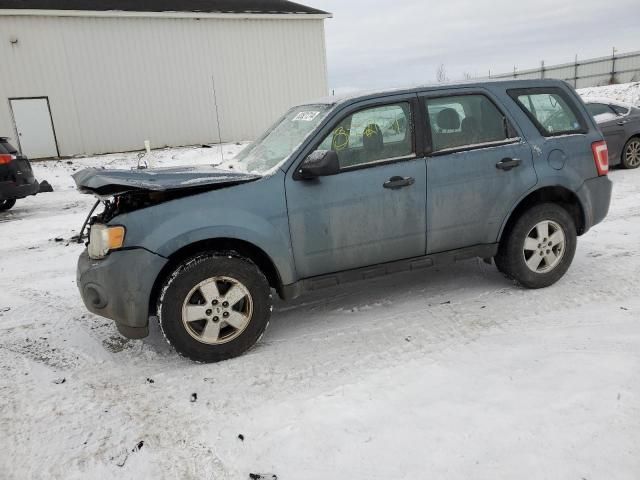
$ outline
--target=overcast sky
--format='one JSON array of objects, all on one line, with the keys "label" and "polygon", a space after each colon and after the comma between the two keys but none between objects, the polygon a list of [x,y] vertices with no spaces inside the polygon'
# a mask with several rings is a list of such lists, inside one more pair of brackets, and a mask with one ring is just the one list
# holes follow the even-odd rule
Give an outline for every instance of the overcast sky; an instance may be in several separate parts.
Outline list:
[{"label": "overcast sky", "polygon": [[298,0],[311,6],[331,12],[335,16],[325,22],[330,87],[338,90],[356,88],[372,88],[434,82],[438,65],[444,64],[450,80],[461,80],[466,72],[475,76],[512,71],[515,64],[521,70],[538,67],[543,58],[548,65],[573,61],[575,53],[580,59],[610,55],[613,46],[620,52],[640,50],[640,0],[446,0],[431,1],[423,0]]}]

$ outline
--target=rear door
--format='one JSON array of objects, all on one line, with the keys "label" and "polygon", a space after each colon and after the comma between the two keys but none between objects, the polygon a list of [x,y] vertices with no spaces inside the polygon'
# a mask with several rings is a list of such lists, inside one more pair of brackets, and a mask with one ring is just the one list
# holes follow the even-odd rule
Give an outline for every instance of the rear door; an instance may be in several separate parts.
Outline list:
[{"label": "rear door", "polygon": [[340,173],[305,181],[289,173],[285,184],[291,237],[297,273],[304,278],[425,255],[425,225],[426,171],[424,156],[417,154],[414,120],[417,107],[416,94],[411,94],[351,106],[321,132],[314,149],[336,151],[340,162]]},{"label": "rear door", "polygon": [[448,91],[439,91],[420,95],[420,100],[426,114],[428,143],[431,152],[427,159],[427,253],[435,253],[470,246],[495,243],[502,224],[509,212],[524,193],[536,184],[537,179],[533,165],[531,149],[514,128],[512,121],[489,93],[482,89],[456,89]]},{"label": "rear door", "polygon": [[626,140],[626,136],[625,129],[626,119],[614,111],[609,104],[597,103],[589,103],[587,106],[588,111],[592,114],[607,143],[609,159],[609,164],[614,165],[619,164],[621,160],[621,156]]}]

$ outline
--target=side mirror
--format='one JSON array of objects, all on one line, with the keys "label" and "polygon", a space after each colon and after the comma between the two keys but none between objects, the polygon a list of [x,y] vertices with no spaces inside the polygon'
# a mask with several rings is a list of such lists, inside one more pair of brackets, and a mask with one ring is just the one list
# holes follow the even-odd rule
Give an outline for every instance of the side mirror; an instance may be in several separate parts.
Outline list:
[{"label": "side mirror", "polygon": [[310,179],[322,176],[336,175],[340,170],[338,155],[334,150],[316,150],[309,155],[303,162],[298,171],[300,176],[305,179]]}]

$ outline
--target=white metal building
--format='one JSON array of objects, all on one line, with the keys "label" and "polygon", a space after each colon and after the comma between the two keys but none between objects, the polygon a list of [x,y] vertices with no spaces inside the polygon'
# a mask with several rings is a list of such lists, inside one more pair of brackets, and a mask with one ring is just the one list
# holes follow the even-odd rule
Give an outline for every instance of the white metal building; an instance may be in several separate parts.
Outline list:
[{"label": "white metal building", "polygon": [[283,0],[0,0],[0,135],[17,139],[24,153],[32,158],[113,152],[141,149],[146,138],[154,147],[186,145],[253,139],[292,104],[328,94],[324,25],[329,13]]}]

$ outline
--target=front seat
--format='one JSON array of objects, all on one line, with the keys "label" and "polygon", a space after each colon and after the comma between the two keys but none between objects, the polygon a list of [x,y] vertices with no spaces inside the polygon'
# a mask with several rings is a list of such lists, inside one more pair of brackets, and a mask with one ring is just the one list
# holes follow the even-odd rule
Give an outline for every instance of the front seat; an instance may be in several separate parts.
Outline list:
[{"label": "front seat", "polygon": [[436,121],[439,131],[440,132],[434,134],[433,142],[436,149],[442,149],[456,146],[458,134],[454,132],[445,132],[448,131],[456,131],[460,129],[461,123],[459,113],[454,109],[449,107],[443,109],[437,114]]},{"label": "front seat", "polygon": [[479,123],[475,116],[467,116],[462,120],[461,125],[462,136],[465,144],[474,144],[479,143],[480,139],[479,132]]},{"label": "front seat", "polygon": [[363,155],[362,162],[365,162],[375,160],[382,158],[382,154],[384,147],[382,131],[378,125],[374,123],[371,123],[364,129],[362,138],[363,144]]}]

